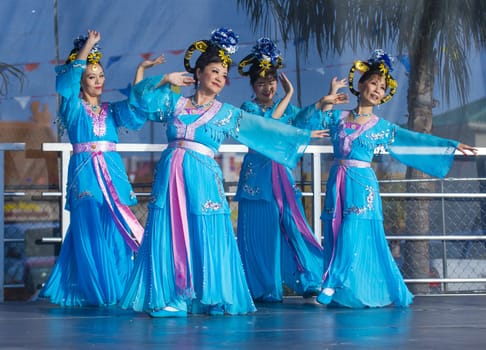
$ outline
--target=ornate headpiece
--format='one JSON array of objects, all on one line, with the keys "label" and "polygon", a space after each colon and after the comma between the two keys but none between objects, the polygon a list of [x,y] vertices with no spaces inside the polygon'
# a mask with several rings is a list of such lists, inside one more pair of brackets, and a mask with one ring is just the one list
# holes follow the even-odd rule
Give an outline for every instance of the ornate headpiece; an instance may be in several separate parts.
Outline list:
[{"label": "ornate headpiece", "polygon": [[[70,63],[76,59],[79,52],[82,48],[89,36],[78,36],[73,42],[74,47],[71,51],[66,63]],[[95,69],[94,67],[100,62],[102,55],[100,48],[97,42],[90,51],[87,58],[88,63],[94,65],[93,70]]]},{"label": "ornate headpiece", "polygon": [[366,61],[355,61],[353,65],[350,69],[348,78],[350,91],[358,97],[359,93],[353,86],[354,74],[356,70],[362,74],[368,71],[373,67],[378,69],[385,78],[387,86],[389,90],[388,94],[380,101],[380,104],[386,103],[392,98],[395,93],[398,86],[397,81],[392,77],[390,73],[392,69],[393,58],[388,55],[383,49],[378,49],[373,51],[370,58]]},{"label": "ornate headpiece", "polygon": [[199,51],[202,53],[206,52],[209,47],[213,46],[219,48],[219,56],[224,67],[230,67],[232,60],[230,55],[235,53],[238,49],[238,35],[230,29],[224,28],[219,28],[212,31],[210,40],[200,40],[195,42],[189,46],[185,53],[184,60],[184,65],[187,72],[191,73],[195,73],[195,67],[191,67],[190,60],[195,50]]},{"label": "ornate headpiece", "polygon": [[260,69],[260,76],[264,78],[266,74],[273,66],[275,69],[279,69],[283,67],[283,59],[281,55],[280,51],[273,42],[268,38],[264,37],[259,39],[258,38],[256,45],[252,47],[252,52],[240,61],[238,67],[238,71],[240,75],[245,76],[249,75],[249,70],[244,71],[244,67],[249,65],[258,64]]}]

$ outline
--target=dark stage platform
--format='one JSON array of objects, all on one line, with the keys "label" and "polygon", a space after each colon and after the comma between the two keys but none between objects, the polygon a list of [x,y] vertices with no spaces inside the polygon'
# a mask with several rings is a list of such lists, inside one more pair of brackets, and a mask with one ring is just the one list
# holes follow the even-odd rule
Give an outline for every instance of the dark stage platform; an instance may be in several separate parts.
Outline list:
[{"label": "dark stage platform", "polygon": [[143,349],[233,349],[271,350],[290,349],[486,349],[486,296],[425,296],[415,298],[414,304],[408,309],[389,308],[356,310],[326,307],[316,304],[313,299],[287,298],[281,304],[257,304],[258,312],[244,316],[191,316],[187,318],[153,319],[144,314],[112,308],[91,308],[63,309],[45,302],[7,302],[0,305],[0,349],[99,349],[108,350]]}]

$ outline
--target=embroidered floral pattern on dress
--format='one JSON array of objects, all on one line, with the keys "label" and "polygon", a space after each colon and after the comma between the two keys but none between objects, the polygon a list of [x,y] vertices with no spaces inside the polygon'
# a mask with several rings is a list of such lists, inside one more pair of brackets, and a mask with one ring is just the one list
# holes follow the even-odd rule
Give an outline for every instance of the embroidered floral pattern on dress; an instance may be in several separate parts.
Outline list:
[{"label": "embroidered floral pattern on dress", "polygon": [[365,212],[374,210],[373,209],[374,193],[373,187],[370,186],[366,186],[366,190],[368,193],[366,200],[367,203],[365,207],[361,207],[361,208],[357,207],[353,207],[347,208],[343,210],[343,215],[355,214],[358,215],[364,214]]},{"label": "embroidered floral pattern on dress", "polygon": [[366,137],[369,138],[374,141],[385,139],[388,139],[392,130],[388,129],[387,130],[383,130],[377,133],[372,133],[366,134]]},{"label": "embroidered floral pattern on dress", "polygon": [[106,120],[108,107],[108,103],[104,103],[101,105],[101,109],[99,114],[95,114],[89,107],[89,105],[86,101],[82,100],[85,109],[88,115],[89,115],[93,122],[93,133],[97,136],[105,136],[106,132]]},{"label": "embroidered floral pattern on dress", "polygon": [[232,118],[232,111],[230,111],[227,117],[223,118],[224,119],[216,120],[214,123],[217,127],[222,126],[229,124]]},{"label": "embroidered floral pattern on dress", "polygon": [[81,199],[87,197],[91,197],[93,196],[92,192],[88,191],[84,191],[79,193],[78,194],[78,199]]},{"label": "embroidered floral pattern on dress", "polygon": [[216,211],[220,209],[221,208],[221,204],[220,203],[212,202],[210,199],[203,204],[202,208],[204,212],[212,211]]},{"label": "embroidered floral pattern on dress", "polygon": [[243,186],[243,190],[244,192],[250,194],[248,195],[254,196],[260,193],[260,189],[257,187],[253,187],[246,184],[246,185]]},{"label": "embroidered floral pattern on dress", "polygon": [[254,164],[250,162],[248,165],[246,170],[243,176],[244,179],[247,180],[254,175],[255,175],[254,166]]}]

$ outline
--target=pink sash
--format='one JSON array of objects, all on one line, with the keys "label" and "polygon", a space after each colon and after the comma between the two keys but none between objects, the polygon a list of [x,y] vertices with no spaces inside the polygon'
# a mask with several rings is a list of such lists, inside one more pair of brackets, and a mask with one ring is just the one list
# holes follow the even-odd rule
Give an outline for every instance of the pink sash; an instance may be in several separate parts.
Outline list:
[{"label": "pink sash", "polygon": [[[143,235],[144,229],[128,206],[121,202],[110,175],[103,153],[116,150],[116,144],[112,142],[103,141],[99,142],[93,142],[73,144],[73,150],[75,154],[85,152],[91,153],[91,157],[96,175],[96,178],[101,190],[110,210],[111,215],[119,231],[127,243],[134,252],[138,251]],[[128,231],[116,213],[118,211],[129,229]]]},{"label": "pink sash", "polygon": [[[282,182],[283,189],[291,210],[291,213],[295,223],[299,231],[305,240],[315,246],[322,252],[323,248],[318,242],[313,234],[310,230],[299,208],[295,198],[295,194],[287,175],[286,168],[282,165],[272,160],[272,185],[274,194],[279,208],[281,218],[283,214],[283,196],[280,185]],[[304,269],[295,251],[294,254],[300,270],[303,271]],[[291,243],[284,229],[282,230],[287,240]]]},{"label": "pink sash", "polygon": [[332,224],[333,242],[333,246],[331,258],[327,269],[324,273],[323,277],[323,281],[326,279],[335,256],[336,245],[339,233],[342,223],[343,208],[342,207],[343,198],[345,198],[345,183],[346,171],[347,167],[362,167],[362,168],[371,166],[369,162],[362,161],[349,159],[350,160],[338,160],[340,159],[334,161],[334,165],[338,167],[336,177],[336,202],[333,215]]}]

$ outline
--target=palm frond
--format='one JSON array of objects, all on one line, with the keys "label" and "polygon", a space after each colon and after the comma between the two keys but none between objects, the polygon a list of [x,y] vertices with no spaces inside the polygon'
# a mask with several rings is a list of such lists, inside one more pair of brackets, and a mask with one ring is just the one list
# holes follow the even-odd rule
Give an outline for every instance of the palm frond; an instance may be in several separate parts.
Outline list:
[{"label": "palm frond", "polygon": [[6,96],[8,92],[8,88],[10,84],[10,78],[15,78],[20,84],[21,89],[22,89],[24,81],[25,76],[24,72],[20,69],[12,65],[6,63],[0,62],[0,96]]},{"label": "palm frond", "polygon": [[420,61],[427,59],[433,64],[437,63],[438,69],[431,74],[437,74],[443,96],[450,103],[451,89],[455,89],[458,97],[464,102],[468,99],[467,82],[470,72],[467,62],[468,55],[475,49],[486,47],[486,27],[483,22],[486,11],[486,0],[478,0],[353,0],[237,0],[239,6],[246,10],[254,25],[254,30],[263,24],[269,25],[272,15],[280,29],[282,38],[285,43],[292,41],[299,45],[299,52],[306,56],[310,51],[318,53],[322,58],[332,52],[341,54],[345,48],[350,48],[354,51],[361,49],[387,48],[392,44],[397,50],[399,55],[407,53],[412,57],[419,57]]}]

